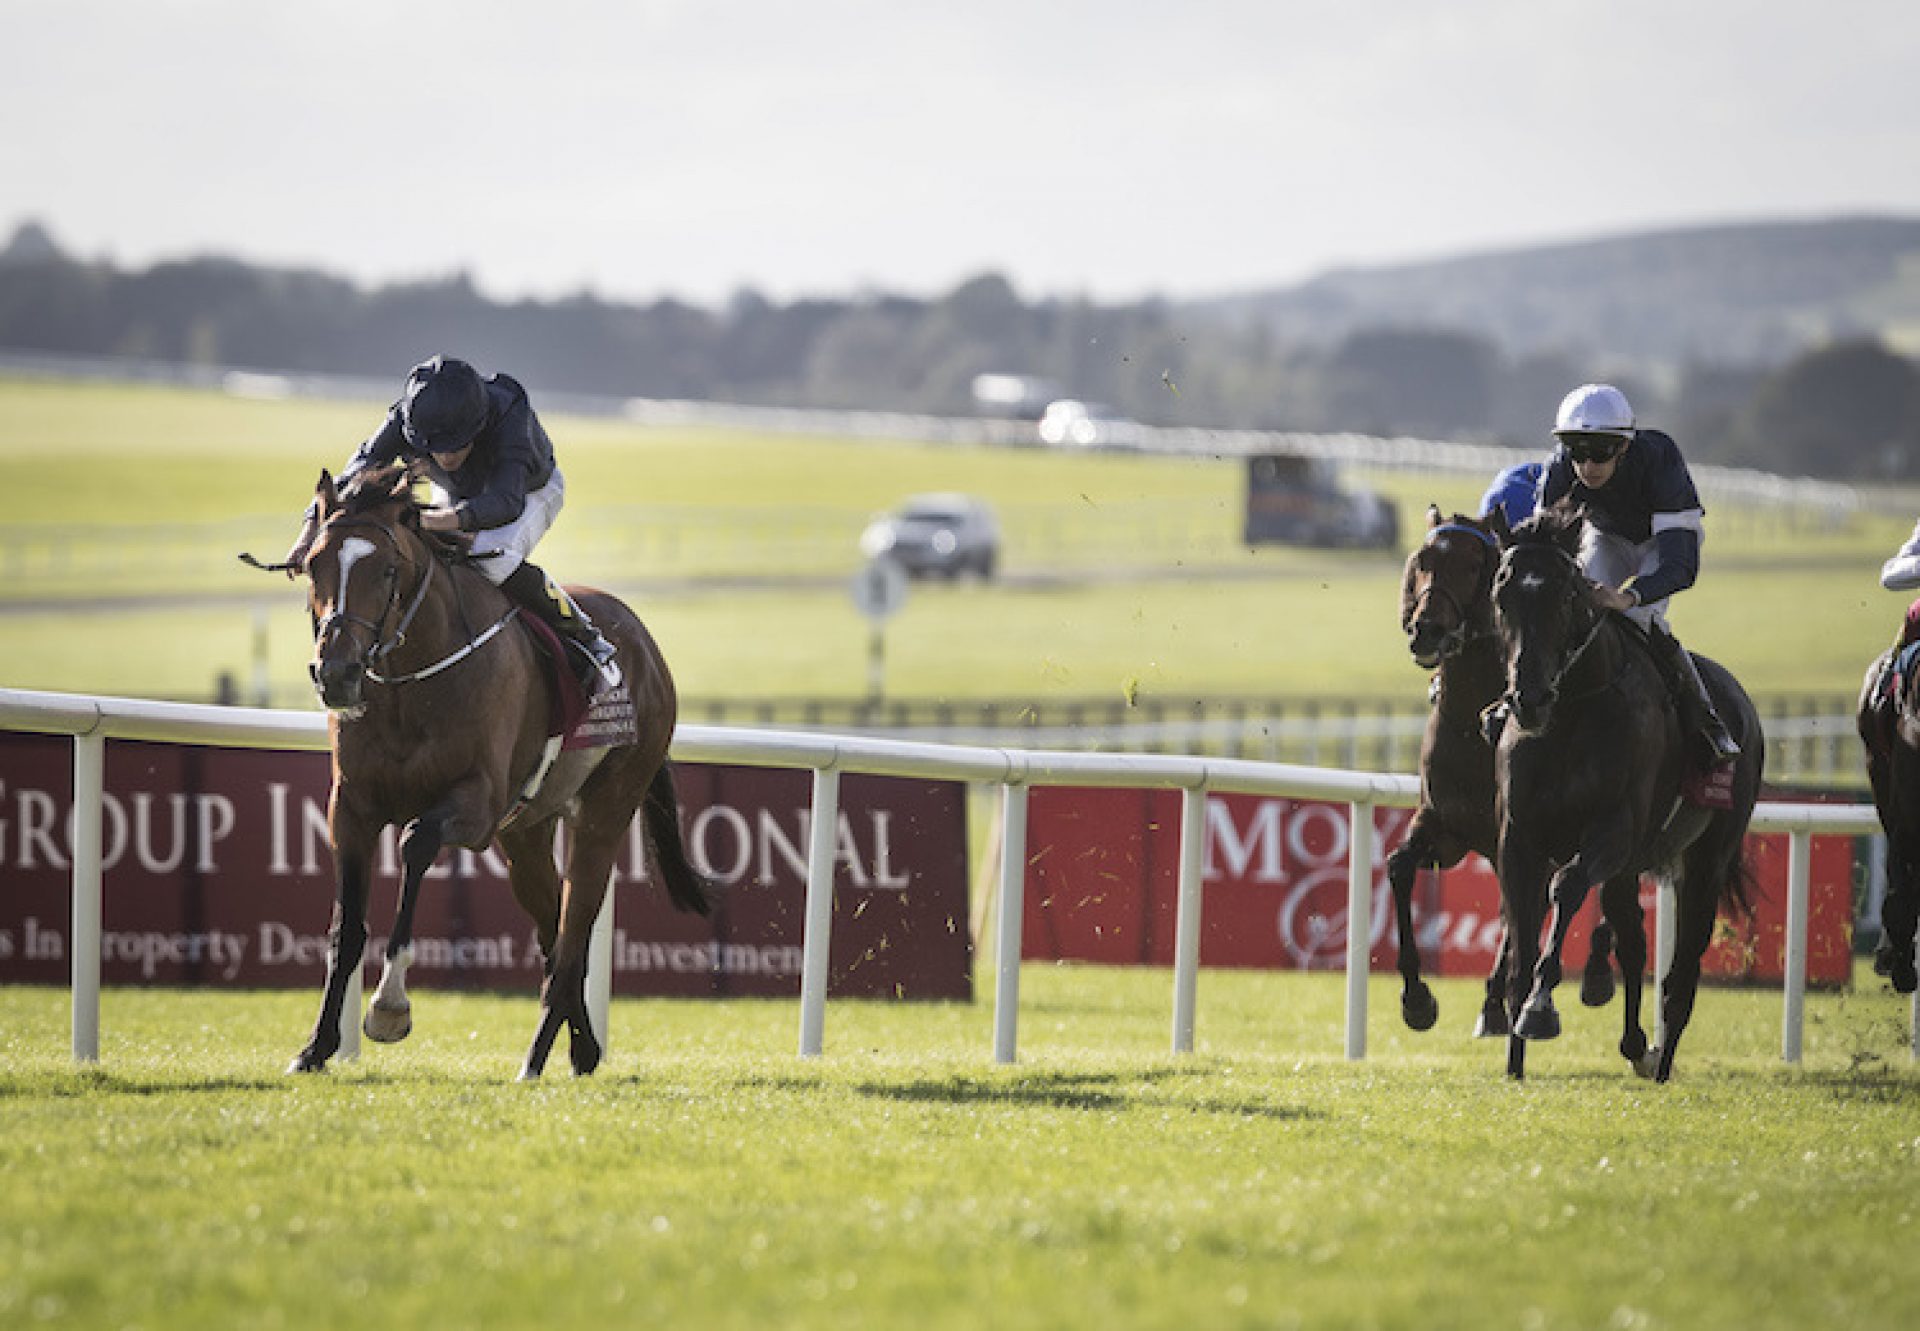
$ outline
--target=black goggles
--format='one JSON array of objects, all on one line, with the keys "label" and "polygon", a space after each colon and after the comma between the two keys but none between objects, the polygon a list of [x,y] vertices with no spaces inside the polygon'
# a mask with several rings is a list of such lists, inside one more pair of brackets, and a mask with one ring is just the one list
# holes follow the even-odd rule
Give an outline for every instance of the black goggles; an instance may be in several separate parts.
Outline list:
[{"label": "black goggles", "polygon": [[1627,442],[1619,436],[1608,434],[1569,434],[1562,437],[1562,443],[1570,460],[1575,463],[1606,463],[1617,457]]}]

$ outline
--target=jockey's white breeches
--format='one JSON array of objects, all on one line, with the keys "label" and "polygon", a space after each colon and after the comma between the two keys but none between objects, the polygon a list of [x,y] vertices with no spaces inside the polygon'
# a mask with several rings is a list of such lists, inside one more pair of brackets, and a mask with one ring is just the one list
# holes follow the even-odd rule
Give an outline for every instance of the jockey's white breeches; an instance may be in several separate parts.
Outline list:
[{"label": "jockey's white breeches", "polygon": [[[1656,541],[1652,540],[1637,544],[1617,535],[1601,532],[1590,524],[1586,528],[1581,547],[1580,562],[1588,577],[1609,587],[1618,588],[1629,578],[1653,572],[1659,565],[1660,559]],[[1634,607],[1624,613],[1644,630],[1656,623],[1670,633],[1664,613],[1670,598]]]},{"label": "jockey's white breeches", "polygon": [[[548,482],[527,495],[521,515],[505,525],[476,532],[472,548],[473,555],[492,555],[476,561],[476,566],[490,582],[499,585],[529,558],[532,551],[557,518],[564,504],[565,484],[561,470],[556,466]],[[434,503],[449,506],[455,502],[452,496],[435,484],[432,488]]]}]

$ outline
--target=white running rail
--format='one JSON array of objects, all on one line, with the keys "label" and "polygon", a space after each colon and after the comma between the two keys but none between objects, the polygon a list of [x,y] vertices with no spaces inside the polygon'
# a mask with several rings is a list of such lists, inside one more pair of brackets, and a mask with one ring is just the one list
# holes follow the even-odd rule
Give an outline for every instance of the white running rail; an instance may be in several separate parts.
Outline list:
[{"label": "white running rail", "polygon": [[[1035,785],[1177,789],[1183,792],[1177,906],[1171,1049],[1178,1055],[1193,1050],[1202,895],[1200,837],[1207,793],[1246,793],[1347,803],[1354,828],[1370,827],[1375,806],[1413,807],[1418,795],[1417,778],[1232,759],[1125,753],[1109,754],[917,743],[866,737],[681,724],[671,750],[674,760],[804,769],[813,772],[812,828],[829,830],[837,823],[839,775],[846,772],[997,784],[1002,787],[1003,813],[996,936],[993,1058],[1004,1064],[1015,1060],[1026,849],[1026,793]],[[327,747],[326,718],[317,713],[131,700],[0,688],[0,729],[70,735],[75,740],[72,955],[73,1057],[87,1063],[99,1057],[100,918],[104,744],[108,738],[320,751]],[[1878,820],[1870,806],[1764,802],[1755,810],[1753,829],[1790,834],[1782,1059],[1795,1064],[1802,1058],[1812,835],[1878,835]],[[834,858],[833,837],[816,834],[809,841],[798,1053],[812,1058],[823,1052]],[[1351,838],[1344,1054],[1353,1061],[1365,1057],[1373,848],[1371,838]],[[595,1028],[607,1039],[611,986],[611,893],[594,932],[588,999]],[[343,1054],[358,1049],[358,984],[342,1017]],[[1670,892],[1659,893],[1657,938],[1670,935]],[[1913,1053],[1920,1058],[1920,995],[1914,1005]]]}]

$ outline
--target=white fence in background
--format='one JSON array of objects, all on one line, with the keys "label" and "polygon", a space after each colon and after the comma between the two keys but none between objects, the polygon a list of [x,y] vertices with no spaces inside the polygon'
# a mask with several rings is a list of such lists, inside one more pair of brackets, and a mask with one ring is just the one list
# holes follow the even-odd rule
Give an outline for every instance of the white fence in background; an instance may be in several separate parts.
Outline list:
[{"label": "white fence in background", "polygon": [[[1416,778],[1236,760],[1148,754],[1106,754],[924,744],[820,734],[684,725],[675,732],[673,759],[811,770],[812,782],[798,1050],[806,1058],[823,1050],[839,783],[843,772],[997,784],[1003,808],[995,944],[994,1061],[1009,1064],[1016,1056],[1020,949],[1025,893],[1027,791],[1036,785],[1179,789],[1182,795],[1172,1006],[1172,1052],[1193,1050],[1199,957],[1205,800],[1211,791],[1347,802],[1353,828],[1370,828],[1375,805],[1410,807],[1418,801]],[[265,748],[325,749],[325,718],[314,713],[192,705],[0,689],[0,728],[73,736],[72,1053],[79,1062],[98,1059],[104,759],[107,738]],[[1802,1055],[1810,884],[1810,847],[1813,834],[1868,835],[1880,831],[1870,806],[1770,803],[1756,809],[1753,829],[1790,834],[1782,1058],[1796,1064]],[[1365,1058],[1374,838],[1351,836],[1347,924],[1345,1054],[1351,1061]],[[607,1042],[611,987],[611,893],[594,933],[588,998],[595,1028]],[[1671,893],[1659,894],[1655,952],[1663,975],[1672,949]],[[358,1049],[358,984],[342,1017],[343,1053]],[[1920,995],[1915,998],[1914,1053],[1920,1057]]]},{"label": "white fence in background", "polygon": [[[632,398],[538,390],[535,394],[555,411],[626,418],[647,425],[749,429],[788,434],[917,441],[927,443],[1043,447],[1034,422],[977,416],[953,417],[890,411],[794,408],[693,400]],[[1131,451],[1216,458],[1274,453],[1329,460],[1340,465],[1489,477],[1506,466],[1539,458],[1544,450],[1409,437],[1388,437],[1351,433],[1140,427]],[[304,397],[388,403],[396,387],[391,381],[332,374],[261,371],[211,365],[17,351],[0,352],[0,372],[56,378],[124,380],[178,384],[259,399]],[[1692,473],[1707,505],[1725,504],[1812,510],[1834,521],[1875,498],[1849,485],[1728,467],[1694,466]]]}]

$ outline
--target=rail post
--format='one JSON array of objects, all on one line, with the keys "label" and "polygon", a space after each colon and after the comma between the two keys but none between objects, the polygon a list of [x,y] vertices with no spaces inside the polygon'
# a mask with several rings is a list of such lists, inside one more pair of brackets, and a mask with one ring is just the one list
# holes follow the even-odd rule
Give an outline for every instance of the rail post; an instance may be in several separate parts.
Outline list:
[{"label": "rail post", "polygon": [[1175,948],[1175,979],[1171,1051],[1177,1055],[1193,1052],[1202,909],[1207,793],[1204,784],[1182,790]]},{"label": "rail post", "polygon": [[1782,1059],[1794,1064],[1801,1062],[1808,949],[1806,936],[1810,912],[1810,863],[1811,831],[1807,828],[1795,828],[1790,832],[1786,938],[1785,942]]},{"label": "rail post", "polygon": [[839,771],[833,766],[814,768],[805,909],[805,933],[803,943],[799,1056],[818,1057],[822,1051],[829,967],[839,796]]},{"label": "rail post", "polygon": [[1345,1057],[1352,1062],[1365,1059],[1371,931],[1370,910],[1373,881],[1373,803],[1356,801],[1350,805],[1349,885],[1347,931]]},{"label": "rail post", "polygon": [[1002,787],[1002,832],[995,942],[994,1062],[1008,1065],[1016,1060],[1019,985],[1024,917],[1024,897],[1029,790],[1023,782],[1009,782]]},{"label": "rail post", "polygon": [[72,882],[71,922],[72,1056],[77,1063],[93,1063],[99,1060],[105,736],[96,731],[74,735]]}]

